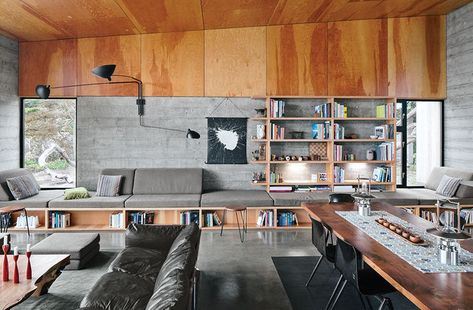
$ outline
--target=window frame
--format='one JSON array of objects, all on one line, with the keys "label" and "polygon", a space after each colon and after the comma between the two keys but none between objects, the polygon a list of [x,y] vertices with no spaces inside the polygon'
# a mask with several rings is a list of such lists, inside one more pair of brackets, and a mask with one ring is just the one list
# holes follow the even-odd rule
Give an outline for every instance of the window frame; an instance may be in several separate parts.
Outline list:
[{"label": "window frame", "polygon": [[[37,97],[20,97],[19,114],[20,118],[19,135],[19,151],[20,149],[19,164],[20,168],[24,168],[24,154],[25,156],[24,143],[24,100],[35,99],[42,99]],[[57,99],[62,100],[60,99],[75,100],[75,126],[74,135],[75,137],[74,142],[75,156],[76,166],[74,167],[75,173],[74,183],[76,188],[77,186],[77,127],[78,114],[77,107],[77,97],[53,97],[47,99]],[[70,187],[41,187],[41,190],[64,190]]]},{"label": "window frame", "polygon": [[444,167],[444,140],[445,132],[444,134],[445,110],[445,100],[441,99],[403,99],[397,98],[396,103],[402,103],[402,126],[396,126],[396,132],[402,134],[402,139],[403,143],[401,153],[401,163],[402,161],[401,170],[401,184],[397,184],[397,179],[396,182],[396,188],[424,188],[424,186],[407,186],[407,145],[403,142],[407,141],[407,101],[426,102],[440,102],[441,106],[441,110],[440,131],[441,135],[440,140],[440,165]]}]

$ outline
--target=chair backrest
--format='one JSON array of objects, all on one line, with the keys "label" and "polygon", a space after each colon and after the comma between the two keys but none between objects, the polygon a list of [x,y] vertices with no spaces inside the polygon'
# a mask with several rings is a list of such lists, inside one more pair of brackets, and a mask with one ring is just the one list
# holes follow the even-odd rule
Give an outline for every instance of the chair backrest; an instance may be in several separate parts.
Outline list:
[{"label": "chair backrest", "polygon": [[312,225],[312,242],[314,246],[315,246],[322,256],[326,256],[327,236],[327,230],[323,225],[322,223],[312,218],[311,217]]},{"label": "chair backrest", "polygon": [[340,239],[337,239],[335,259],[335,266],[348,282],[352,283],[358,289],[358,270],[361,269],[362,257],[360,253],[350,244]]},{"label": "chair backrest", "polygon": [[352,194],[340,193],[329,194],[329,203],[337,203],[350,202],[354,202],[354,198],[350,195]]}]

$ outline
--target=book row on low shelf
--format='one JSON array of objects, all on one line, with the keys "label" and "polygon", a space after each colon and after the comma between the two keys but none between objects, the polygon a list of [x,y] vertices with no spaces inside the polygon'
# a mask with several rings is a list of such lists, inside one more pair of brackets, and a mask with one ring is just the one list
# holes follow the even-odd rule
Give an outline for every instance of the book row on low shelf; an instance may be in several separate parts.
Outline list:
[{"label": "book row on low shelf", "polygon": [[137,224],[152,224],[154,223],[155,213],[153,212],[138,211],[136,212],[132,212],[128,213],[128,222],[133,222]]},{"label": "book row on low shelf", "polygon": [[[124,217],[123,212],[117,212],[110,214],[109,221],[109,226],[112,228],[121,228],[122,226],[123,221]],[[153,219],[154,221],[154,218]]]},{"label": "book row on low shelf", "polygon": [[50,228],[65,228],[70,226],[71,224],[71,218],[70,213],[68,213],[61,211],[55,211],[49,213],[49,222]]},{"label": "book row on low shelf", "polygon": [[222,222],[219,217],[217,213],[218,212],[209,212],[203,214],[204,226],[204,227],[208,227],[221,226]]},{"label": "book row on low shelf", "polygon": [[23,214],[22,214],[17,217],[15,227],[18,229],[22,229],[27,228],[27,220],[28,222],[28,227],[31,228],[36,228],[40,226],[39,219],[39,217],[37,216],[28,216],[28,218]]},{"label": "book row on low shelf", "polygon": [[274,214],[272,210],[260,210],[258,214],[257,222],[256,223],[258,227],[273,227],[274,225]]},{"label": "book row on low shelf", "polygon": [[198,224],[199,224],[199,211],[183,211],[181,212],[180,213],[180,224],[183,225],[188,225],[194,222]]},{"label": "book row on low shelf", "polygon": [[[473,224],[473,209],[462,209],[460,213],[464,217],[466,224]],[[452,218],[453,220],[453,217]]]},{"label": "book row on low shelf", "polygon": [[284,113],[285,107],[285,102],[284,100],[270,99],[270,117],[273,118],[277,118],[282,117],[286,114]]},{"label": "book row on low shelf", "polygon": [[427,210],[421,210],[420,215],[422,218],[432,222],[437,223],[438,217],[437,219],[437,214],[438,213]]},{"label": "book row on low shelf", "polygon": [[278,214],[278,226],[282,227],[287,226],[293,226],[298,225],[298,221],[297,216],[293,211],[279,211]]},{"label": "book row on low shelf", "polygon": [[278,193],[285,192],[315,192],[326,191],[330,191],[332,190],[330,186],[328,185],[315,185],[309,186],[299,185],[296,185],[292,186],[270,186],[269,189],[270,192],[276,192],[274,193],[280,192]]}]

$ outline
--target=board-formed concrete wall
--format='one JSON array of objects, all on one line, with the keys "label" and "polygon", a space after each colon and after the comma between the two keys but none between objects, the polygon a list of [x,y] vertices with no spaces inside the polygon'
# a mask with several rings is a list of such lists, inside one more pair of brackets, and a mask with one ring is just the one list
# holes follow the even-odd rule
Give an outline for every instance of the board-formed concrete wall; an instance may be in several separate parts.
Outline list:
[{"label": "board-formed concrete wall", "polygon": [[18,42],[0,36],[0,170],[10,169],[19,167],[19,108],[18,87]]},{"label": "board-formed concrete wall", "polygon": [[445,165],[458,168],[473,169],[473,3],[469,4],[449,14],[447,20],[447,99],[445,103],[445,143],[444,147],[445,155]]}]

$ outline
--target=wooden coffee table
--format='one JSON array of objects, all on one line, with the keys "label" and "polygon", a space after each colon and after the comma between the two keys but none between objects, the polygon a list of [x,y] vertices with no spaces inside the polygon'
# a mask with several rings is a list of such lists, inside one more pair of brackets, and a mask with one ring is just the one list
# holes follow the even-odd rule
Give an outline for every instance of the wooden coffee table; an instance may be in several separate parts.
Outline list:
[{"label": "wooden coffee table", "polygon": [[[33,255],[31,257],[32,273],[32,280],[26,280],[26,273],[27,259],[25,255],[20,255],[18,262],[20,284],[13,284],[13,271],[14,265],[13,256],[9,254],[9,261],[10,281],[6,282],[2,282],[0,277],[0,309],[9,309],[25,300],[32,295],[35,296],[39,296],[47,293],[50,286],[61,273],[61,271],[65,266],[69,264],[70,259],[70,255]],[[0,274],[3,269],[3,254],[0,258]]]}]

